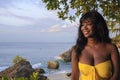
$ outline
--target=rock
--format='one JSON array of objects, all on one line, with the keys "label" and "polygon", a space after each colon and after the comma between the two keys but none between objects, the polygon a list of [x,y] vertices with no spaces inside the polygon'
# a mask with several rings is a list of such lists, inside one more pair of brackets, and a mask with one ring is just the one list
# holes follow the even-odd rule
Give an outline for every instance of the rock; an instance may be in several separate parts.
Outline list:
[{"label": "rock", "polygon": [[71,77],[71,73],[67,73],[65,74],[69,77]]},{"label": "rock", "polygon": [[59,62],[57,61],[49,61],[48,64],[48,68],[51,69],[58,69],[59,67]]},{"label": "rock", "polygon": [[48,80],[46,76],[41,75],[38,77],[41,77],[37,80]]},{"label": "rock", "polygon": [[35,70],[34,68],[35,72],[39,72],[41,74],[45,73],[44,69],[40,68],[36,68]]},{"label": "rock", "polygon": [[74,48],[72,48],[67,51],[61,54],[60,57],[66,62],[71,62],[71,57],[72,49]]},{"label": "rock", "polygon": [[8,68],[3,71],[0,72],[0,76],[5,76],[9,78],[16,78],[21,77],[25,77],[29,78],[30,76],[34,71],[34,70],[31,65],[28,61],[22,61],[21,59],[21,61]]}]

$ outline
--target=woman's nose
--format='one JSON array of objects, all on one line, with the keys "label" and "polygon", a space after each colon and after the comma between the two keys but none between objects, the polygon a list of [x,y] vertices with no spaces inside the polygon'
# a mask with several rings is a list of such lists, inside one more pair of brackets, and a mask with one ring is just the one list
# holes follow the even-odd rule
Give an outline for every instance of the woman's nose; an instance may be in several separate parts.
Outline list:
[{"label": "woman's nose", "polygon": [[87,24],[86,24],[81,28],[86,29],[87,29]]}]

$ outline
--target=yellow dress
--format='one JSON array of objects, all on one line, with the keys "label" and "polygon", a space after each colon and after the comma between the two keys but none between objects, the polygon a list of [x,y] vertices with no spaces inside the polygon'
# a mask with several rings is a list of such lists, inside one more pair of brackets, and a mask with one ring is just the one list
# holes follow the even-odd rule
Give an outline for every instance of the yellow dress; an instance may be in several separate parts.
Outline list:
[{"label": "yellow dress", "polygon": [[81,63],[79,62],[78,64],[80,72],[80,80],[108,80],[112,74],[112,67],[111,62],[112,61],[108,60],[107,61],[100,63],[94,66],[89,65],[87,64]]}]

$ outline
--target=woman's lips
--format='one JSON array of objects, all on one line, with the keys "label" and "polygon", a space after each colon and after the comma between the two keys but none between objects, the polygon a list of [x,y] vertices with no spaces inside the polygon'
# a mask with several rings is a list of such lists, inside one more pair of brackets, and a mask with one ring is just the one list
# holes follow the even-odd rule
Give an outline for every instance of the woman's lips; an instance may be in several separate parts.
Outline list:
[{"label": "woman's lips", "polygon": [[84,34],[88,34],[90,32],[88,31],[83,31]]}]

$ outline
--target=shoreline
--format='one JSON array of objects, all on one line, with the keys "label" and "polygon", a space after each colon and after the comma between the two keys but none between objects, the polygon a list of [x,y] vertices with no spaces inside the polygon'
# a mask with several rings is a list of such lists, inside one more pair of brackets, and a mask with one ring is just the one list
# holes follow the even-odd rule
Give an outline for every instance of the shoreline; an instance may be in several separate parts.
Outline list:
[{"label": "shoreline", "polygon": [[54,73],[56,74],[51,74],[47,76],[49,80],[71,80],[71,78],[66,75],[68,73]]}]

